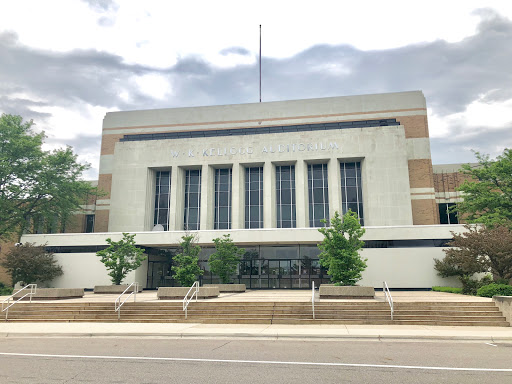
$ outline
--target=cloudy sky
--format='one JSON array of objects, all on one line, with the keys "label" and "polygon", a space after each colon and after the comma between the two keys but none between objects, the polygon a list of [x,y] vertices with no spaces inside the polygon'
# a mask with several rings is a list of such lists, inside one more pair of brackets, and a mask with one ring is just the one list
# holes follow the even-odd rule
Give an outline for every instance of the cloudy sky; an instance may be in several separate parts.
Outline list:
[{"label": "cloudy sky", "polygon": [[35,122],[36,128],[47,132],[47,149],[71,144],[81,160],[93,166],[85,177],[92,179],[97,177],[102,119],[107,111],[258,102],[258,84],[259,24],[262,24],[263,56],[263,101],[268,101],[415,90],[422,90],[427,97],[433,164],[474,162],[473,149],[494,156],[512,146],[512,1],[508,0],[350,1],[342,0],[305,2],[295,1],[199,1],[17,0],[0,2],[0,112],[20,115]]}]

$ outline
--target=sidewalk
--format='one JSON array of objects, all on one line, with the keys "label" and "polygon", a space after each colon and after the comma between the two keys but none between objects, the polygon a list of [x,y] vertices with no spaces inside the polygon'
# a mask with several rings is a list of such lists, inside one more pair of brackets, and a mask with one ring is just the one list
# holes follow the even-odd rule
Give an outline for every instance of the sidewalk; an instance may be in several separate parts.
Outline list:
[{"label": "sidewalk", "polygon": [[[377,325],[303,325],[215,324],[183,323],[20,323],[0,322],[0,337],[156,337],[179,338],[219,338],[280,340],[278,339],[355,340],[411,341],[415,340],[432,341],[444,341],[449,340],[481,342],[512,342],[512,327],[425,326]],[[261,301],[311,301],[311,291],[259,291],[255,290],[240,294],[224,294],[210,301],[250,302]],[[436,292],[392,291],[394,302],[409,302],[490,301],[492,299]],[[118,295],[96,295],[88,291],[84,298],[70,300],[65,302],[81,301],[92,302],[113,302]],[[156,291],[145,291],[137,295],[137,302],[157,301]],[[376,292],[376,301],[383,301],[382,292]]]},{"label": "sidewalk", "polygon": [[31,323],[0,323],[0,337],[155,337],[178,338],[210,338],[259,339],[276,340],[280,339],[351,340],[381,340],[385,341],[402,340],[444,341],[448,340],[490,342],[512,342],[512,327],[463,327],[425,326],[373,325],[279,325],[233,324],[226,325],[212,324],[184,323]]}]

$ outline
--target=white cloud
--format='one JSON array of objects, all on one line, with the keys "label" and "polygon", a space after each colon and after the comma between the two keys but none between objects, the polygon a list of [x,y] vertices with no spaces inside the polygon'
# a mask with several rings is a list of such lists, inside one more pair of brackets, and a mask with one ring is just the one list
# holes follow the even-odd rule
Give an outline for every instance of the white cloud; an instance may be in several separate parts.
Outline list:
[{"label": "white cloud", "polygon": [[133,79],[141,92],[148,96],[152,97],[156,99],[162,100],[171,94],[172,90],[171,85],[168,78],[161,75],[155,74],[146,74],[148,75],[138,76]]}]

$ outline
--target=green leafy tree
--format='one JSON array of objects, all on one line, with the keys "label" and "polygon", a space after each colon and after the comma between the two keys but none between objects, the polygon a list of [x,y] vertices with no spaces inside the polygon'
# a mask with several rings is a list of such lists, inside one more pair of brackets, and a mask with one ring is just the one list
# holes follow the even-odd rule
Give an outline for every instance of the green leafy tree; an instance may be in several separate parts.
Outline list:
[{"label": "green leafy tree", "polygon": [[[318,246],[322,252],[320,253],[319,257],[321,265],[328,269],[328,274],[331,275],[331,281],[337,285],[353,285],[362,278],[362,273],[367,267],[366,263],[367,259],[363,259],[359,253],[360,249],[365,245],[360,239],[366,231],[361,226],[357,214],[350,210],[341,218],[338,212],[336,212],[330,222],[330,226],[317,229],[324,235],[324,239]],[[324,219],[323,222],[328,223]]]},{"label": "green leafy tree", "polygon": [[478,160],[478,166],[470,166],[468,163],[462,166],[463,173],[469,178],[457,189],[465,194],[463,201],[457,204],[455,208],[459,213],[464,215],[464,219],[469,223],[482,223],[489,227],[496,225],[507,223],[512,223],[512,150],[506,148],[504,153],[496,158],[496,160],[490,160],[489,156],[476,152],[476,156]]},{"label": "green leafy tree", "polygon": [[234,274],[242,256],[245,252],[245,248],[238,248],[233,242],[228,233],[221,238],[214,238],[213,240],[215,244],[216,252],[211,255],[208,261],[212,273],[220,277],[223,284],[232,283],[232,275]]},{"label": "green leafy tree", "polygon": [[90,165],[77,163],[77,157],[70,148],[47,151],[42,150],[42,145],[45,137],[43,132],[38,134],[32,130],[33,122],[24,122],[20,116],[3,114],[0,118],[0,239],[10,239],[15,233],[19,237],[24,230],[30,232],[33,225],[27,225],[31,220],[35,220],[37,224],[44,223],[57,225],[62,229],[73,214],[81,210],[81,206],[90,194],[96,194],[97,190],[88,182],[81,180],[82,174]]},{"label": "green leafy tree", "polygon": [[440,276],[444,277],[457,276],[463,285],[463,293],[470,294],[476,294],[476,290],[481,286],[491,282],[489,278],[479,280],[473,276],[479,273],[491,273],[495,281],[509,281],[512,277],[512,232],[510,223],[502,225],[497,224],[493,227],[466,225],[466,231],[460,234],[452,233],[453,239],[449,244],[450,248],[443,251],[447,254],[443,260],[435,260],[435,268]]},{"label": "green leafy tree", "polygon": [[27,243],[13,247],[7,254],[5,258],[1,263],[11,277],[13,285],[18,282],[24,285],[35,283],[44,283],[50,281],[63,274],[62,268],[58,265],[53,253],[46,251],[44,246],[36,246],[32,243]]},{"label": "green leafy tree", "polygon": [[110,272],[108,274],[111,278],[112,283],[115,285],[119,285],[129,272],[137,269],[147,257],[143,254],[145,250],[136,246],[135,239],[135,234],[131,235],[127,233],[123,233],[123,237],[120,241],[114,242],[111,238],[107,238],[106,241],[109,245],[109,247],[101,251],[97,252],[97,256],[101,257],[101,261]]},{"label": "green leafy tree", "polygon": [[175,274],[175,278],[179,281],[182,286],[187,287],[192,285],[196,281],[197,277],[203,275],[204,271],[199,268],[198,261],[198,256],[201,250],[201,247],[197,245],[197,241],[195,235],[187,235],[182,237],[182,241],[180,243],[181,252],[177,254],[173,257],[173,263],[172,270]]}]

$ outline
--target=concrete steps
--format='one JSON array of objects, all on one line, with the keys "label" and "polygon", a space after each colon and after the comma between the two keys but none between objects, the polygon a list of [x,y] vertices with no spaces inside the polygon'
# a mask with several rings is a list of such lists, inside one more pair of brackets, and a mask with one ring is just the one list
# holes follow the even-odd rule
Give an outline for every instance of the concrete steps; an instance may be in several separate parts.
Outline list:
[{"label": "concrete steps", "polygon": [[[315,304],[315,317],[313,321],[311,303],[303,302],[257,302],[253,303],[200,301],[190,303],[186,320],[181,302],[158,302],[126,303],[121,310],[121,322],[160,323],[192,322],[218,324],[352,324],[439,325],[450,326],[454,325],[475,326],[510,326],[493,302],[443,302],[439,303],[427,302],[396,303],[393,322],[390,318],[390,310],[387,303],[379,302],[319,302]],[[18,303],[9,310],[9,321],[16,322],[119,322],[112,303],[48,303]]]}]

